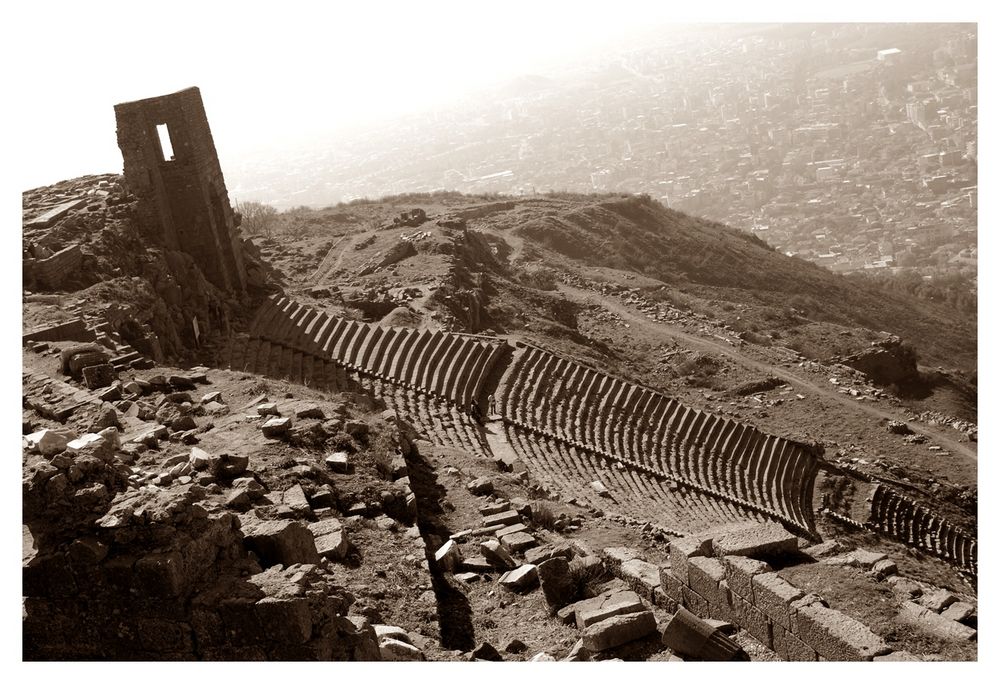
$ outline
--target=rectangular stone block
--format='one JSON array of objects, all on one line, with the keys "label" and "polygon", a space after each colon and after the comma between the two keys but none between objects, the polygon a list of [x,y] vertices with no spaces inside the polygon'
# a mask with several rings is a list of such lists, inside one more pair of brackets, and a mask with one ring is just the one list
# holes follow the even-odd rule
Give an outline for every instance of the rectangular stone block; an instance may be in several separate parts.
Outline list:
[{"label": "rectangular stone block", "polygon": [[651,611],[646,610],[640,612],[616,616],[589,626],[582,633],[583,646],[592,652],[600,652],[648,636],[656,631],[656,620]]},{"label": "rectangular stone block", "polygon": [[782,627],[786,630],[791,630],[792,602],[804,596],[802,591],[782,578],[776,573],[762,573],[754,576],[752,580],[753,598],[754,605],[771,619],[773,623]]},{"label": "rectangular stone block", "polygon": [[654,605],[667,611],[673,613],[678,609],[679,605],[678,601],[677,601],[666,594],[662,587],[658,586],[654,591],[653,600]]},{"label": "rectangular stone block", "polygon": [[770,522],[766,523],[751,523],[728,526],[714,532],[712,546],[715,555],[722,556],[730,555],[751,557],[760,559],[792,554],[798,551],[798,540],[796,536],[786,531],[780,523]]},{"label": "rectangular stone block", "polygon": [[520,516],[516,511],[507,510],[483,517],[483,527],[491,527],[497,525],[508,526],[522,522]]},{"label": "rectangular stone block", "polygon": [[834,661],[871,661],[875,656],[888,654],[891,650],[886,642],[863,624],[841,612],[815,603],[799,609],[794,613],[795,634],[821,656]]},{"label": "rectangular stone block", "polygon": [[774,650],[771,624],[764,613],[742,598],[731,593],[731,604],[733,612],[734,621],[767,648]]},{"label": "rectangular stone block", "polygon": [[620,573],[622,578],[635,592],[652,603],[655,590],[660,586],[659,568],[655,565],[638,559],[631,559],[620,564]]},{"label": "rectangular stone block", "polygon": [[689,585],[688,570],[688,559],[692,557],[704,556],[708,555],[708,544],[703,540],[691,537],[685,537],[671,541],[670,550],[670,562],[673,573],[683,584]]},{"label": "rectangular stone block", "polygon": [[777,625],[772,625],[772,633],[774,650],[784,661],[797,661],[812,662],[817,660],[817,653],[810,647],[787,630]]},{"label": "rectangular stone block", "polygon": [[708,603],[706,599],[688,587],[682,587],[683,605],[690,611],[703,618],[710,617],[709,612]]},{"label": "rectangular stone block", "polygon": [[722,565],[716,558],[700,557],[693,557],[688,560],[689,587],[711,603],[719,594],[719,583],[725,579],[725,573]]},{"label": "rectangular stone block", "polygon": [[671,566],[660,566],[659,570],[660,574],[660,588],[669,598],[678,603],[682,603],[683,599],[682,589],[683,585],[679,578],[673,574]]},{"label": "rectangular stone block", "polygon": [[583,629],[590,625],[607,619],[613,616],[641,611],[645,608],[639,596],[631,591],[623,591],[597,597],[576,603],[575,617],[578,629]]},{"label": "rectangular stone block", "polygon": [[749,601],[753,602],[752,581],[753,576],[763,573],[772,571],[772,567],[765,562],[741,556],[723,556],[722,563],[724,568],[726,581],[731,591]]}]

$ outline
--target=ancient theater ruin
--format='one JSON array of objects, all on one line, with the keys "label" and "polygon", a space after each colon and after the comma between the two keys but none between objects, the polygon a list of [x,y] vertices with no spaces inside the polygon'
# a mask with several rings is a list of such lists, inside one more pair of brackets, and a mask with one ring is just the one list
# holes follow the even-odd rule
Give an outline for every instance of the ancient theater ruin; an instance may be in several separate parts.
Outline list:
[{"label": "ancient theater ruin", "polygon": [[[934,480],[927,489],[948,503],[941,508],[900,468],[878,472],[876,457],[830,444],[840,429],[828,410],[853,411],[851,430],[890,447],[908,431],[904,410],[854,368],[810,361],[785,347],[738,338],[721,320],[643,297],[668,286],[632,287],[641,274],[627,273],[616,283],[567,271],[536,289],[511,253],[546,254],[524,225],[542,231],[599,218],[611,227],[638,215],[665,232],[676,215],[644,197],[507,199],[462,197],[452,206],[392,203],[366,214],[335,206],[314,225],[344,230],[306,242],[240,234],[198,88],[114,106],[124,174],[87,177],[25,192],[23,421],[24,659],[161,660],[908,660],[976,657],[978,556],[975,530],[952,515],[969,509],[967,490]],[[666,381],[639,358],[652,348],[659,359],[680,357],[740,367],[729,387]],[[828,438],[766,419],[792,404]],[[741,237],[724,247],[760,259],[787,259]],[[717,225],[699,225],[685,239],[731,240]],[[617,353],[642,327],[657,344]],[[908,435],[907,449],[944,435],[943,428]]]}]

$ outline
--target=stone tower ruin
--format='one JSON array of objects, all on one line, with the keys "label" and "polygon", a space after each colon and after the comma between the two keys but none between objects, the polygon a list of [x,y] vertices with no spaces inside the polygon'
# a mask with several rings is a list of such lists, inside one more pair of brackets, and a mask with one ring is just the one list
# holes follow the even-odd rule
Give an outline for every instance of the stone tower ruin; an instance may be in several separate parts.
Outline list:
[{"label": "stone tower ruin", "polygon": [[139,200],[140,220],[146,225],[158,226],[167,247],[190,254],[209,280],[224,291],[241,291],[245,289],[246,275],[235,215],[232,209],[199,89],[193,87],[176,93],[116,105],[117,139],[123,156],[125,182]]}]

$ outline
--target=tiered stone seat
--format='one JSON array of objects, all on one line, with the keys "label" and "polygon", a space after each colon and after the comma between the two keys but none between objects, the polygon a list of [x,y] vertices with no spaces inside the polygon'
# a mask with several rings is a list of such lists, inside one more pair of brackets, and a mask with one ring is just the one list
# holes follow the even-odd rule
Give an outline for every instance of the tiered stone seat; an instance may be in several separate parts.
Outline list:
[{"label": "tiered stone seat", "polygon": [[873,491],[868,526],[913,547],[929,552],[974,574],[978,572],[977,542],[973,535],[934,515],[930,510],[881,483]]},{"label": "tiered stone seat", "polygon": [[668,478],[720,495],[725,501],[738,502],[804,530],[813,530],[811,494],[818,466],[817,458],[806,446],[763,433],[750,426],[684,406],[653,390],[586,367],[536,347],[525,345],[501,382],[501,413],[507,421],[547,433],[591,451],[644,464]]}]

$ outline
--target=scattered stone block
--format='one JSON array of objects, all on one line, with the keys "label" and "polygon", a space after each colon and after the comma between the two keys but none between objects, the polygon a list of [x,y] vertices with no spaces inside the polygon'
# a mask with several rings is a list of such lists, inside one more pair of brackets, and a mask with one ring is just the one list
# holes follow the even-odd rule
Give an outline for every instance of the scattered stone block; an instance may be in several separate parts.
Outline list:
[{"label": "scattered stone block", "polygon": [[290,430],[292,424],[290,418],[286,417],[275,417],[266,421],[261,427],[262,432],[265,437],[274,438],[279,438]]},{"label": "scattered stone block", "polygon": [[537,544],[537,540],[532,535],[522,531],[511,534],[507,534],[499,538],[502,544],[515,553],[523,551]]},{"label": "scattered stone block", "polygon": [[565,557],[558,556],[549,559],[536,566],[540,585],[547,603],[553,609],[558,609],[570,602],[576,597],[577,586],[570,574],[569,563]]},{"label": "scattered stone block", "polygon": [[462,564],[462,568],[471,572],[478,573],[480,574],[493,572],[497,568],[492,564],[483,556],[471,556],[464,559]]},{"label": "scattered stone block", "polygon": [[970,641],[976,638],[977,630],[938,614],[925,607],[906,600],[901,607],[899,615],[900,621],[939,638],[954,641]]},{"label": "scattered stone block", "polygon": [[976,614],[976,607],[969,603],[959,601],[952,604],[940,614],[944,617],[959,622],[963,621]]},{"label": "scattered stone block", "polygon": [[481,575],[475,572],[469,572],[464,572],[455,574],[454,577],[458,580],[467,583],[472,583],[481,580]]},{"label": "scattered stone block", "polygon": [[712,535],[712,547],[716,556],[734,555],[761,559],[797,553],[798,547],[798,538],[789,532],[780,524],[775,522],[750,523],[727,526],[714,531]]},{"label": "scattered stone block", "polygon": [[495,540],[488,540],[480,543],[480,549],[484,558],[492,565],[497,568],[512,569],[518,566],[516,562],[500,542]]},{"label": "scattered stone block", "polygon": [[878,579],[882,579],[895,574],[898,572],[898,568],[895,562],[887,558],[875,563],[871,569],[871,573]]},{"label": "scattered stone block", "polygon": [[473,495],[482,496],[490,494],[494,491],[494,484],[489,478],[483,477],[471,481],[467,484],[467,488]]},{"label": "scattered stone block", "polygon": [[644,610],[645,607],[640,598],[636,593],[630,590],[602,594],[597,597],[573,603],[575,619],[578,629],[583,629],[592,624],[614,616]]},{"label": "scattered stone block", "polygon": [[280,414],[276,403],[263,403],[256,406],[257,415],[264,416],[269,415],[276,416],[280,416]]},{"label": "scattered stone block", "polygon": [[532,548],[525,551],[524,555],[526,562],[537,565],[551,558],[559,556],[569,559],[573,558],[574,554],[573,549],[567,544],[557,544]]},{"label": "scattered stone block", "polygon": [[508,510],[489,515],[483,517],[483,527],[488,527],[496,525],[510,526],[521,522],[520,516],[516,511]]},{"label": "scattered stone block", "polygon": [[582,636],[583,647],[592,652],[601,652],[644,637],[656,632],[656,620],[651,611],[645,610],[639,612],[617,615],[593,624],[584,629]]},{"label": "scattered stone block", "polygon": [[328,468],[333,472],[339,474],[348,474],[350,471],[350,465],[347,452],[339,451],[329,455],[325,458],[325,462]]},{"label": "scattered stone block", "polygon": [[479,512],[484,516],[489,516],[511,510],[510,502],[506,501],[486,504],[479,508]]},{"label": "scattered stone block", "polygon": [[309,529],[297,521],[285,520],[257,520],[248,515],[243,518],[244,545],[258,555],[264,567],[279,564],[287,566],[297,563],[318,563],[320,559],[313,536]]},{"label": "scattered stone block", "polygon": [[840,661],[864,661],[871,660],[876,656],[888,654],[891,650],[883,639],[874,633],[865,625],[841,612],[814,603],[797,609],[793,614],[794,627],[792,631],[800,639],[814,649],[819,655],[829,660]]},{"label": "scattered stone block", "polygon": [[68,430],[55,430],[46,428],[37,432],[29,434],[25,438],[27,445],[30,450],[36,451],[44,456],[50,457],[65,450],[69,442],[76,439],[76,435],[72,432]]},{"label": "scattered stone block", "polygon": [[435,553],[435,561],[441,568],[447,572],[453,572],[462,564],[462,555],[459,545],[453,540],[447,540]]},{"label": "scattered stone block", "polygon": [[117,378],[117,373],[112,365],[106,363],[86,367],[82,369],[83,381],[88,389],[94,390],[110,386]]},{"label": "scattered stone block", "polygon": [[959,600],[954,594],[944,589],[940,589],[923,595],[919,600],[919,604],[928,609],[938,613]]},{"label": "scattered stone block", "polygon": [[638,558],[632,558],[620,564],[619,571],[625,582],[635,591],[648,601],[653,602],[654,592],[660,587],[660,578],[659,567]]},{"label": "scattered stone block", "polygon": [[379,641],[379,652],[383,661],[398,662],[423,661],[425,658],[422,652],[416,647],[411,644],[391,638],[387,638]]},{"label": "scattered stone block", "polygon": [[531,564],[524,564],[517,568],[504,573],[499,579],[500,585],[509,590],[517,592],[521,592],[529,590],[537,586],[538,582],[537,567]]},{"label": "scattered stone block", "polygon": [[503,659],[499,652],[488,642],[483,642],[472,651],[471,656],[471,660],[490,661],[496,662],[504,660]]},{"label": "scattered stone block", "polygon": [[519,522],[512,525],[509,525],[497,530],[496,535],[499,538],[522,532],[526,532],[529,528],[521,522]]},{"label": "scattered stone block", "polygon": [[205,404],[213,402],[222,403],[222,395],[220,391],[213,391],[203,395],[201,399],[201,403]]},{"label": "scattered stone block", "polygon": [[888,558],[884,553],[873,552],[861,549],[856,549],[849,554],[854,561],[856,566],[866,570],[872,569],[875,564]]},{"label": "scattered stone block", "polygon": [[303,419],[312,419],[325,420],[326,417],[322,409],[318,406],[314,404],[310,404],[296,410],[295,414],[296,418]]},{"label": "scattered stone block", "polygon": [[530,662],[554,662],[556,659],[544,651],[537,654],[530,659]]},{"label": "scattered stone block", "polygon": [[282,503],[292,509],[295,514],[299,516],[307,516],[311,515],[312,511],[304,491],[300,485],[296,484],[286,490],[282,494]]}]

